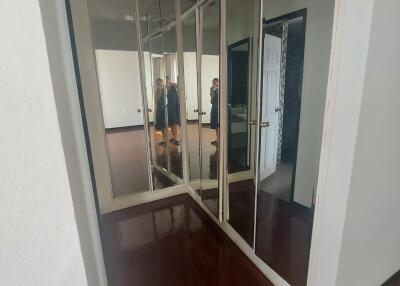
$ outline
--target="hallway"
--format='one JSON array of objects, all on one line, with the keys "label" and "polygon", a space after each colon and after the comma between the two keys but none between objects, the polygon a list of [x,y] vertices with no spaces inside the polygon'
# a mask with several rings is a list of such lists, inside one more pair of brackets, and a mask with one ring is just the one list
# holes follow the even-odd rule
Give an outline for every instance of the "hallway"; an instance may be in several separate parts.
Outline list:
[{"label": "hallway", "polygon": [[273,285],[250,261],[219,228],[193,200],[189,195],[181,195],[107,214],[102,217],[103,225],[102,229],[105,261],[110,286],[122,286],[133,285],[137,286],[170,285],[176,286],[213,285],[228,286],[258,285],[268,286]]}]

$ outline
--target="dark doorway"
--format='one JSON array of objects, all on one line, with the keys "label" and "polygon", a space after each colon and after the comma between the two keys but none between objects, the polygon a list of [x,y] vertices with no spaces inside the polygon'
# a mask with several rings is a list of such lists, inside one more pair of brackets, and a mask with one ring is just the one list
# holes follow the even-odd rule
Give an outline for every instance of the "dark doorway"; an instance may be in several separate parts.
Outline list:
[{"label": "dark doorway", "polygon": [[259,257],[291,285],[299,286],[306,285],[312,229],[313,214],[312,210],[293,201],[299,130],[302,89],[306,23],[306,10],[301,10],[263,22],[263,68],[261,103],[261,120],[267,120],[270,124],[268,128],[261,128],[260,137],[260,185],[257,196],[257,212],[255,253]]},{"label": "dark doorway", "polygon": [[260,190],[291,203],[293,198],[299,131],[302,87],[306,21],[306,10],[301,10],[275,19],[264,21],[263,28],[263,34],[278,38],[282,40],[281,55],[280,94],[276,109],[278,130],[276,137],[276,172],[260,181]]},{"label": "dark doorway", "polygon": [[243,171],[249,169],[249,160],[248,147],[249,129],[247,124],[249,111],[249,76],[250,44],[250,39],[248,38],[232,44],[228,48],[228,132],[228,167],[231,172]]}]

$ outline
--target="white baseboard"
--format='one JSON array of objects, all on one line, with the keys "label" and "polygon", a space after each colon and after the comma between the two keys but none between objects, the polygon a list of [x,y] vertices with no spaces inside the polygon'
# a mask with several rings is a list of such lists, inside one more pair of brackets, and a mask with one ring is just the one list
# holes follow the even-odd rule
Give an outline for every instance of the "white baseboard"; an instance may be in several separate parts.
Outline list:
[{"label": "white baseboard", "polygon": [[126,208],[158,200],[178,195],[188,193],[189,188],[185,185],[179,185],[151,192],[149,191],[136,194],[131,194],[118,197],[115,198],[110,202],[102,206],[100,210],[101,214],[105,214]]}]

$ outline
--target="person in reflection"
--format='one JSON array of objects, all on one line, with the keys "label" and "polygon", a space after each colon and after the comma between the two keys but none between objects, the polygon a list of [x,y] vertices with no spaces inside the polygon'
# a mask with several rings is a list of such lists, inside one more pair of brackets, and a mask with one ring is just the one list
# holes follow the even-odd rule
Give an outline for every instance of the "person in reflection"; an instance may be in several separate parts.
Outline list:
[{"label": "person in reflection", "polygon": [[171,129],[172,133],[172,137],[170,140],[170,142],[176,145],[179,145],[180,127],[180,106],[178,92],[177,88],[177,84],[171,82],[170,76],[166,76],[166,85],[168,105],[168,124]]},{"label": "person in reflection", "polygon": [[217,139],[211,142],[211,144],[216,145],[218,145],[219,123],[219,116],[218,112],[219,100],[219,79],[215,77],[212,81],[212,85],[210,88],[210,101],[212,105],[211,109],[210,122],[210,127],[211,129],[215,129],[216,133],[216,137]]},{"label": "person in reflection", "polygon": [[157,130],[161,130],[162,132],[162,140],[157,144],[161,145],[165,145],[166,143],[165,139],[163,138],[166,138],[166,134],[165,113],[165,105],[166,105],[164,93],[164,84],[162,79],[158,78],[156,81],[156,86],[155,90],[154,103],[156,112],[155,115],[155,129]]}]

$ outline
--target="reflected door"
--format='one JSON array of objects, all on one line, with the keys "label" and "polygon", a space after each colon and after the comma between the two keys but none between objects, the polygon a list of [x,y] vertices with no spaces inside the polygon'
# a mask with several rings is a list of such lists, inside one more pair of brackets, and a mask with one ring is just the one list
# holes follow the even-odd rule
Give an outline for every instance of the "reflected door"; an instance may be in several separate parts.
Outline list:
[{"label": "reflected door", "polygon": [[278,125],[279,99],[279,95],[281,60],[281,39],[271,35],[265,34],[264,41],[264,51],[263,74],[264,83],[263,84],[262,101],[261,116],[262,122],[268,122],[268,128],[261,128],[260,159],[260,181],[272,175],[276,171],[277,155]]}]

